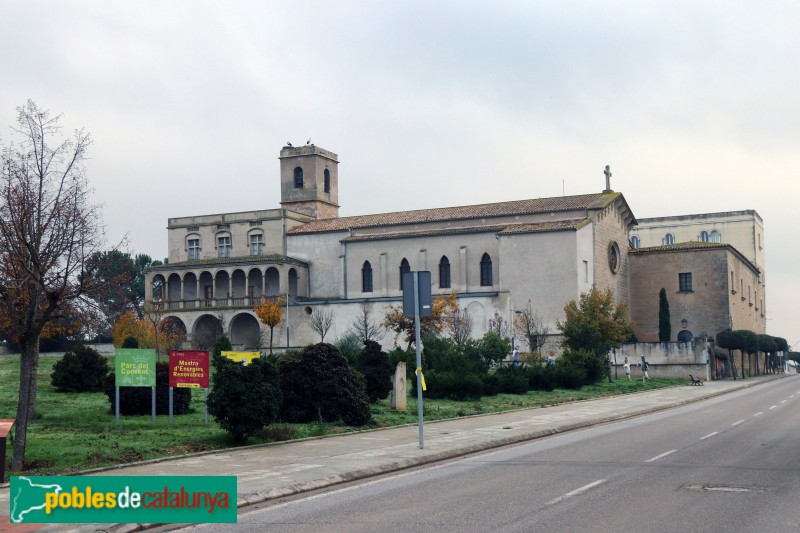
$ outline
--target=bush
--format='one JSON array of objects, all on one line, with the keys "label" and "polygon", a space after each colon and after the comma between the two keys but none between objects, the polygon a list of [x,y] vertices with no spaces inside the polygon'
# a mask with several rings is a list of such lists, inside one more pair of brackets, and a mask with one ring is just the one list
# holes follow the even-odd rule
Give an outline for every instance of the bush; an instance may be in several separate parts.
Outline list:
[{"label": "bush", "polygon": [[529,390],[550,391],[555,389],[557,385],[555,377],[555,373],[553,367],[531,366],[525,367],[525,374],[528,376]]},{"label": "bush", "polygon": [[561,358],[561,364],[576,368],[583,372],[585,384],[592,384],[598,382],[606,376],[608,367],[607,359],[584,350],[579,350],[575,351],[565,351]]},{"label": "bush", "polygon": [[528,375],[524,369],[520,367],[502,367],[497,370],[494,375],[498,380],[498,392],[502,393],[517,394],[525,394],[529,389],[529,379]]},{"label": "bush", "polygon": [[134,349],[139,348],[139,344],[137,339],[132,336],[130,336],[125,338],[121,347],[122,348],[128,348],[128,349],[132,348]]},{"label": "bush", "polygon": [[553,375],[558,388],[578,390],[584,385],[584,373],[581,369],[568,365],[562,364],[552,368]]},{"label": "bush", "polygon": [[[484,383],[479,375],[452,371],[442,371],[432,370],[424,373],[427,387],[427,391],[423,394],[431,398],[451,399],[460,401],[480,398],[484,392]],[[416,394],[416,378],[412,382],[412,393]]]},{"label": "bush", "polygon": [[510,340],[495,332],[487,332],[480,341],[479,346],[479,350],[482,357],[488,366],[503,360],[510,354],[512,350]]},{"label": "bush", "polygon": [[348,361],[351,366],[356,366],[358,363],[359,357],[364,347],[364,344],[358,336],[352,332],[348,332],[336,341],[335,345],[340,352]]},{"label": "bush", "polygon": [[212,380],[212,389],[207,399],[208,410],[220,426],[229,433],[235,442],[242,443],[250,436],[261,432],[263,428],[276,420],[281,408],[282,398],[279,373],[276,365],[272,360],[262,359],[255,359],[247,366],[219,355],[213,357],[214,372]]},{"label": "bush", "polygon": [[364,376],[366,384],[366,392],[370,402],[373,403],[377,401],[388,397],[392,387],[392,380],[393,368],[386,353],[382,351],[380,346],[376,341],[367,340],[364,344],[364,349],[359,356],[357,366],[358,371]]},{"label": "bush", "polygon": [[[120,387],[120,415],[151,415],[151,387]],[[156,362],[156,414],[165,415],[169,413],[169,364],[165,362]],[[191,399],[191,388],[175,388],[173,392],[173,414],[178,415],[188,412]],[[111,405],[112,413],[115,409],[115,373],[111,372],[106,378],[104,388]]]},{"label": "bush", "polygon": [[330,422],[342,421],[347,424],[359,426],[367,423],[371,418],[364,377],[349,366],[344,356],[332,345],[324,343],[307,346],[299,355],[284,357],[280,362],[280,377],[283,396],[283,407],[280,415],[286,422],[311,422],[319,420]]},{"label": "bush", "polygon": [[51,376],[51,383],[57,392],[98,392],[103,391],[104,381],[109,371],[109,367],[107,359],[92,348],[81,345],[76,347],[72,351],[66,352],[62,358],[54,364]]}]

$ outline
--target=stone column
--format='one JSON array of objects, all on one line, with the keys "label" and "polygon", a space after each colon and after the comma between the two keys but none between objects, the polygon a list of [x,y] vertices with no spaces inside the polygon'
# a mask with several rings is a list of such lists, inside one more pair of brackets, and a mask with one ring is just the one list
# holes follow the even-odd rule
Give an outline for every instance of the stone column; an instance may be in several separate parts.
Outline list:
[{"label": "stone column", "polygon": [[392,409],[400,411],[405,411],[407,408],[406,372],[406,363],[401,361],[397,366],[394,377],[391,400],[391,405]]},{"label": "stone column", "polygon": [[462,292],[466,292],[468,287],[467,270],[467,246],[462,246],[459,250],[459,272],[458,285],[461,291]]}]

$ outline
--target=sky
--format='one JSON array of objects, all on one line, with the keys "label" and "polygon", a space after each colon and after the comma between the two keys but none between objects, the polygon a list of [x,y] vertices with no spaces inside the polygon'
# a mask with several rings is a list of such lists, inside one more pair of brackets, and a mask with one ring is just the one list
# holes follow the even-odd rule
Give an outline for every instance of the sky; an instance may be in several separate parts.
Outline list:
[{"label": "sky", "polygon": [[0,143],[10,141],[17,108],[29,99],[59,115],[67,132],[84,126],[93,136],[86,171],[107,227],[109,247],[125,238],[128,251],[163,258],[167,253],[167,218],[279,207],[279,150],[287,143],[313,143],[338,154],[340,216],[599,192],[605,187],[604,166],[612,166],[612,189],[623,193],[636,218],[755,209],[765,224],[767,332],[800,346],[800,329],[795,325],[794,300],[800,290],[796,203],[800,195],[800,39],[796,38],[800,7],[796,1],[495,1],[236,1],[82,1],[0,0]]}]

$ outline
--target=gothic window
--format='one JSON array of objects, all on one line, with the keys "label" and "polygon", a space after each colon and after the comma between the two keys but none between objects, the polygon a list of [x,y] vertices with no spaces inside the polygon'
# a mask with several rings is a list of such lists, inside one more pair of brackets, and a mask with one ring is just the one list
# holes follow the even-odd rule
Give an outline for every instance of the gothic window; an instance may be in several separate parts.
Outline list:
[{"label": "gothic window", "polygon": [[230,235],[221,235],[217,237],[217,242],[218,258],[226,258],[230,257],[231,247],[231,239]]},{"label": "gothic window", "polygon": [[443,255],[439,263],[439,288],[451,288],[450,264],[449,259]]},{"label": "gothic window", "polygon": [[663,239],[663,244],[666,245],[672,245],[675,243],[675,239],[673,235],[670,233],[666,233]]},{"label": "gothic window", "polygon": [[720,243],[721,241],[721,236],[720,232],[716,230],[712,230],[710,233],[709,237],[709,241],[713,243]]},{"label": "gothic window", "polygon": [[700,232],[699,238],[700,242],[709,242],[709,234],[706,230]]},{"label": "gothic window", "polygon": [[324,192],[326,193],[330,193],[330,172],[327,168],[324,171]]},{"label": "gothic window", "polygon": [[679,292],[692,292],[692,273],[679,273]]},{"label": "gothic window", "polygon": [[635,236],[632,236],[630,240],[633,248],[638,249],[640,246],[640,241],[639,237],[634,235]]},{"label": "gothic window", "polygon": [[188,244],[188,259],[199,259],[201,250],[200,245],[200,238],[189,238],[187,242]]},{"label": "gothic window", "polygon": [[620,261],[620,252],[618,244],[613,241],[609,244],[608,255],[609,266],[612,273],[617,273],[619,269]]},{"label": "gothic window", "polygon": [[264,244],[263,235],[259,233],[255,234],[250,234],[250,256],[259,256],[263,254]]},{"label": "gothic window", "polygon": [[488,253],[484,253],[481,260],[480,265],[480,272],[481,286],[493,286],[492,261]]},{"label": "gothic window", "polygon": [[296,167],[294,170],[294,187],[297,188],[303,188],[304,185],[303,180],[303,171],[301,167]]},{"label": "gothic window", "polygon": [[373,281],[372,270],[371,265],[369,261],[364,261],[362,268],[362,292],[373,292]]},{"label": "gothic window", "polygon": [[407,259],[403,258],[400,264],[399,272],[400,276],[400,282],[399,286],[402,291],[402,282],[403,274],[411,271],[409,263]]}]

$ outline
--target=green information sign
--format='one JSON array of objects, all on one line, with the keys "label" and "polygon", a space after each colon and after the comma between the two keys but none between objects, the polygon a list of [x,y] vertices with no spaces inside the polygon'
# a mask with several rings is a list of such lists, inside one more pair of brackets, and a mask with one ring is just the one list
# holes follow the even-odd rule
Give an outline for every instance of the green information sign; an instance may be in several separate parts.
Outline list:
[{"label": "green information sign", "polygon": [[15,476],[10,478],[10,523],[235,523],[237,519],[237,478],[233,476]]},{"label": "green information sign", "polygon": [[125,386],[142,387],[154,387],[156,384],[155,365],[156,359],[156,353],[154,349],[143,349],[115,348],[115,384],[119,387]]}]

